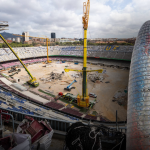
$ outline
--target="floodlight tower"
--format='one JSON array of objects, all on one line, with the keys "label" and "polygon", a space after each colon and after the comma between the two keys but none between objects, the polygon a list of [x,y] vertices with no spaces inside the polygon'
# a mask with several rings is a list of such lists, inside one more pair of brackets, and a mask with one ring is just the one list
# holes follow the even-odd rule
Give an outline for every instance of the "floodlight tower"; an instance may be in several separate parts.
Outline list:
[{"label": "floodlight tower", "polygon": [[9,26],[7,21],[0,21],[0,31],[4,30],[8,30],[7,27]]}]

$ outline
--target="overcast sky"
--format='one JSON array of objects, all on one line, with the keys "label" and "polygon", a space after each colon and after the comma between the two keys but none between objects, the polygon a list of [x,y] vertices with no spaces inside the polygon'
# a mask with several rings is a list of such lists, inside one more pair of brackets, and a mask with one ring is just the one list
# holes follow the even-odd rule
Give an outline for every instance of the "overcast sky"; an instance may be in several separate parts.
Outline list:
[{"label": "overcast sky", "polygon": [[[57,38],[65,37],[76,38],[83,38],[82,20],[83,8],[83,3],[87,0],[0,0],[0,21],[8,21],[9,25],[9,30],[6,30],[6,32],[20,34],[24,31],[29,31],[30,36],[38,36],[42,37],[47,36],[49,37],[51,32],[55,32]],[[121,38],[136,37],[141,26],[145,21],[150,20],[150,0],[91,0],[90,5],[91,3],[89,22],[88,34],[88,38]]]}]

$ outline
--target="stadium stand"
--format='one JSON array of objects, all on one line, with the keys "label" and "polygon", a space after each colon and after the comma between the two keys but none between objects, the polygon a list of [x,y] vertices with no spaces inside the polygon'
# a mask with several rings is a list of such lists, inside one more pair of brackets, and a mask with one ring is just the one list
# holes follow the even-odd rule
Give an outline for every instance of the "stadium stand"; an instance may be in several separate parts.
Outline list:
[{"label": "stadium stand", "polygon": [[[90,57],[96,57],[105,58],[112,59],[110,58],[117,59],[130,60],[131,58],[133,47],[134,46],[90,46],[88,47],[87,48],[87,56]],[[50,47],[49,48],[49,55],[53,56],[83,56],[83,47],[81,46],[52,46]],[[34,58],[41,57],[45,57],[47,53],[47,51],[46,47],[23,47],[25,48],[20,47],[18,48],[13,48],[14,50],[18,55],[21,59]],[[16,60],[16,59],[12,52],[7,48],[0,48],[0,62],[8,61],[12,60]],[[4,64],[4,67],[7,68],[7,65],[11,65],[10,64]],[[40,61],[38,58],[37,61]],[[43,59],[40,60],[43,61]],[[116,51],[116,56],[115,54]]]}]

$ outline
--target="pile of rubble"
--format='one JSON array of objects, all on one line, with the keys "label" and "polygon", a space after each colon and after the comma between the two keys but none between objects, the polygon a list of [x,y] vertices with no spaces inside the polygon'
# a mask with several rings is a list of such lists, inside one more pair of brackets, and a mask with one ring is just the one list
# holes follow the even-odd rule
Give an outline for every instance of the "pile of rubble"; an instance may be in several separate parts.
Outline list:
[{"label": "pile of rubble", "polygon": [[124,105],[122,106],[126,105],[127,101],[127,94],[125,90],[123,91],[118,91],[114,94],[116,95],[114,96],[112,101],[115,102],[116,100],[119,105]]},{"label": "pile of rubble", "polygon": [[102,75],[101,73],[93,73],[95,74],[92,73],[90,74],[88,74],[88,79],[95,83],[97,80],[101,82],[105,79]]},{"label": "pile of rubble", "polygon": [[71,76],[75,78],[79,78],[81,76],[82,78],[82,73],[75,73],[71,75]]},{"label": "pile of rubble", "polygon": [[45,78],[40,78],[41,81],[44,81],[44,83],[50,82],[56,80],[62,80],[62,76],[63,72],[62,74],[58,73],[51,72],[49,75],[48,73],[49,77]]}]

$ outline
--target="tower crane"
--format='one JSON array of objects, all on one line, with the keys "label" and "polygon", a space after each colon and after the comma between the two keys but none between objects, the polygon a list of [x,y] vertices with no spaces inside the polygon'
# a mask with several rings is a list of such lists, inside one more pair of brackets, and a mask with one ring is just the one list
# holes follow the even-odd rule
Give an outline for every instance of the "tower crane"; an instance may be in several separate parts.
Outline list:
[{"label": "tower crane", "polygon": [[40,84],[37,82],[36,83],[36,78],[32,76],[28,69],[27,68],[18,56],[14,51],[3,37],[0,33],[0,37],[9,48],[20,62],[25,69],[29,75],[31,79],[28,81],[27,82],[31,85],[35,87],[36,87]]},{"label": "tower crane", "polygon": [[49,38],[37,37],[30,36],[22,35],[13,34],[13,35],[18,36],[26,37],[37,38],[42,39],[46,39],[47,52],[47,63],[51,63],[51,61],[49,61],[48,46],[49,46],[48,43],[50,42]]},{"label": "tower crane", "polygon": [[83,60],[83,68],[82,70],[66,69],[68,68],[63,69],[66,71],[64,72],[73,71],[77,71],[82,72],[83,76],[82,87],[82,96],[78,95],[77,98],[77,102],[78,106],[83,107],[88,107],[89,105],[89,97],[87,91],[87,72],[98,71],[100,73],[104,72],[103,71],[103,69],[95,70],[87,70],[87,31],[89,18],[90,4],[90,0],[87,0],[87,2],[84,2],[83,5],[83,13],[82,20],[84,32],[84,45]]}]

